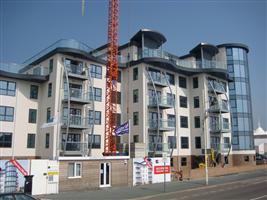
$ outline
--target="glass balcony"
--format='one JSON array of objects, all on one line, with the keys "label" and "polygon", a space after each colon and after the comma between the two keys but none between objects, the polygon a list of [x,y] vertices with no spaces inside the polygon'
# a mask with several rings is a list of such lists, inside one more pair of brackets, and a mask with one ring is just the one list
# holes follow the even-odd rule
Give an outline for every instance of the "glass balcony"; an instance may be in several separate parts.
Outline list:
[{"label": "glass balcony", "polygon": [[224,152],[225,153],[229,151],[229,148],[232,146],[228,143],[211,143],[211,149],[212,147],[215,151]]},{"label": "glass balcony", "polygon": [[[173,98],[170,96],[159,96],[159,107],[162,108],[173,108],[174,104],[174,98]],[[147,104],[151,107],[157,107],[157,100],[156,96],[149,96],[149,104]]]},{"label": "glass balcony", "polygon": [[[90,96],[91,98],[90,92],[83,92],[81,89],[77,88],[70,88],[70,100],[72,101],[84,103],[88,103],[91,99]],[[68,100],[68,92],[66,89],[64,92],[64,100]]]},{"label": "glass balcony", "polygon": [[[158,143],[156,150],[157,153],[168,152],[170,151],[169,146],[167,143]],[[156,143],[149,143],[148,146],[148,151],[152,152],[156,146]]]},{"label": "glass balcony", "polygon": [[165,77],[159,73],[154,72],[150,71],[149,71],[151,78],[149,76],[149,83],[152,83],[152,80],[154,84],[158,86],[167,87],[168,85]]},{"label": "glass balcony", "polygon": [[220,82],[213,80],[208,80],[208,89],[210,92],[214,92],[215,91],[217,93],[222,93],[220,94],[225,93],[226,93],[226,89],[224,84]]},{"label": "glass balcony", "polygon": [[218,123],[214,123],[210,124],[210,131],[214,133],[219,133],[219,132],[223,133],[231,131],[229,129],[229,123],[223,122],[221,125],[218,121]]},{"label": "glass balcony", "polygon": [[[79,115],[70,115],[69,126],[69,128],[86,129],[88,129],[90,127],[89,122],[89,118],[86,118]],[[63,122],[62,120],[63,126],[64,127],[68,126],[67,125],[67,116],[63,116]]]},{"label": "glass balcony", "polygon": [[[159,128],[160,131],[171,131],[175,129],[175,121],[173,120],[162,120],[161,118]],[[150,120],[148,121],[149,129],[157,129],[158,127],[158,121],[153,119],[154,120]]]},{"label": "glass balcony", "polygon": [[[69,154],[74,155],[78,154],[77,155],[86,153],[87,149],[88,149],[87,147],[87,143],[82,142],[78,141],[80,142],[72,141],[67,141],[66,146],[65,153],[71,155]],[[62,143],[61,146],[62,150],[64,150],[64,143]]]},{"label": "glass balcony", "polygon": [[225,101],[220,101],[216,103],[215,104],[210,106],[209,111],[209,112],[213,112],[217,113],[220,112],[225,113],[229,112],[229,106],[227,102]]},{"label": "glass balcony", "polygon": [[83,65],[73,65],[75,64],[66,63],[65,65],[68,72],[68,76],[75,78],[86,80],[87,78],[85,68],[84,69]]}]

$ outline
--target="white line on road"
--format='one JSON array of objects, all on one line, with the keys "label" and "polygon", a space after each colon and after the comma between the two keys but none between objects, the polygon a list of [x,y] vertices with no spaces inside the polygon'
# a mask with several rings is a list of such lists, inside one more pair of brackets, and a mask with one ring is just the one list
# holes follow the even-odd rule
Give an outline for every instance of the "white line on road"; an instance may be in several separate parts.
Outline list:
[{"label": "white line on road", "polygon": [[251,199],[249,200],[256,200],[261,199],[265,197],[267,197],[267,195],[265,195],[263,196]]}]

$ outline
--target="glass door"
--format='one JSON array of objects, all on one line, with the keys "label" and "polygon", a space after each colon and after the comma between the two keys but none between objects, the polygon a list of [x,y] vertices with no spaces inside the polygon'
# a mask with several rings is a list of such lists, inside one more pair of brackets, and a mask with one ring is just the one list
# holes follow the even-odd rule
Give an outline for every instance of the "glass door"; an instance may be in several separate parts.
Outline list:
[{"label": "glass door", "polygon": [[110,178],[110,163],[101,163],[100,166],[100,187],[109,187],[111,186],[110,181],[111,183]]}]

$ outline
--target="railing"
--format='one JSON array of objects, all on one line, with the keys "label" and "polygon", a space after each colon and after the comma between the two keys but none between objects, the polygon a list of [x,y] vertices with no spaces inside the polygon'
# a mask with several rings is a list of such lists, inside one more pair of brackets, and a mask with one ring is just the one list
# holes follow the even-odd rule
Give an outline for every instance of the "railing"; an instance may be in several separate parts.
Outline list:
[{"label": "railing", "polygon": [[[173,120],[164,120],[160,119],[160,124],[159,128],[163,129],[166,128],[166,129],[175,128],[175,121]],[[153,120],[150,119],[148,120],[149,128],[153,129],[157,129],[158,127],[158,120],[153,119]]]},{"label": "railing", "polygon": [[[67,141],[66,144],[66,149],[64,150],[71,152],[71,151],[80,152],[85,152],[83,151],[87,150],[87,143],[81,142]],[[62,151],[64,148],[64,141],[62,144]]]},{"label": "railing", "polygon": [[219,120],[217,123],[214,123],[210,124],[210,131],[213,132],[221,132],[219,131],[225,132],[229,131],[229,123],[224,122],[221,124],[219,124]]},{"label": "railing", "polygon": [[217,151],[228,151],[231,146],[231,144],[229,143],[211,143],[211,148],[212,148]]},{"label": "railing", "polygon": [[[91,100],[91,93],[89,92],[84,92],[80,89],[76,88],[70,88],[70,98],[74,98],[78,100],[84,101],[88,101]],[[64,92],[64,99],[67,99],[68,97],[68,92],[66,89]]]},{"label": "railing", "polygon": [[83,65],[66,64],[66,67],[69,73],[75,74],[78,75],[85,75],[85,71]]},{"label": "railing", "polygon": [[[170,96],[160,96],[159,98],[159,102],[158,102],[160,106],[173,107],[174,105],[174,98]],[[149,106],[157,106],[157,100],[156,96],[149,96]]]},{"label": "railing", "polygon": [[220,101],[215,104],[210,106],[209,110],[212,111],[216,111],[220,110],[222,111],[229,112],[229,104],[227,102],[223,101]]},{"label": "railing", "polygon": [[[156,72],[149,71],[149,72],[154,83],[157,84],[166,85],[167,87],[167,82],[165,77],[161,74]],[[150,78],[149,81],[151,82]]]},{"label": "railing", "polygon": [[[159,152],[169,152],[170,148],[169,150],[169,145],[166,143],[158,143],[157,146],[156,151]],[[154,151],[156,144],[157,143],[149,143],[148,146],[148,150],[150,151]]]},{"label": "railing", "polygon": [[[89,118],[83,117],[79,115],[70,115],[69,124],[69,126],[76,127],[83,127],[85,128],[90,126],[89,123]],[[63,125],[67,125],[67,118],[65,115],[63,118]]]},{"label": "railing", "polygon": [[226,92],[226,88],[225,88],[224,84],[221,83],[217,81],[211,80],[207,80],[209,81],[208,86],[209,91],[212,91],[213,93],[213,89],[218,92],[224,93]]}]

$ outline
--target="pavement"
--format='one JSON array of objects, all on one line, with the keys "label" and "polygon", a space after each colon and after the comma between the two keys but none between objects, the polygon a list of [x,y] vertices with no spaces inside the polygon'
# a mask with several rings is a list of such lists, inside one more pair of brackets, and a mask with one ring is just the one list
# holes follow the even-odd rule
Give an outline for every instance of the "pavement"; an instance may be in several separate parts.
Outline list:
[{"label": "pavement", "polygon": [[[211,191],[215,191],[214,194],[214,198],[204,198],[206,199],[229,199],[229,196],[226,198],[224,190],[227,190],[227,188],[234,188],[234,186],[246,185],[248,187],[246,191],[250,194],[258,193],[258,196],[261,195],[264,197],[259,200],[267,199],[267,192],[265,192],[265,187],[267,189],[267,168],[265,168],[247,172],[236,173],[215,177],[209,178],[209,183],[207,187],[205,179],[192,180],[188,181],[177,181],[166,183],[164,192],[164,183],[144,185],[133,187],[128,187],[126,186],[122,187],[100,188],[102,189],[87,191],[78,191],[62,192],[58,194],[54,195],[50,195],[38,196],[38,198],[45,199],[72,200],[78,199],[81,200],[96,200],[100,199],[111,200],[134,199],[138,200],[145,199],[187,199],[183,197],[190,197],[185,194],[181,196],[181,193],[187,193],[195,196],[195,199],[200,199],[202,198],[198,198],[202,190],[203,197]],[[236,199],[245,188],[235,188],[239,191],[236,191]],[[222,198],[218,198],[216,190],[219,188],[218,192],[221,192]],[[249,184],[253,184],[255,187],[253,192],[249,186]],[[260,194],[260,191],[264,191],[265,193]],[[194,199],[192,195],[190,199]],[[225,188],[221,188],[219,187],[227,187]],[[245,197],[240,199],[246,199]],[[251,199],[253,200],[254,195]]]}]

